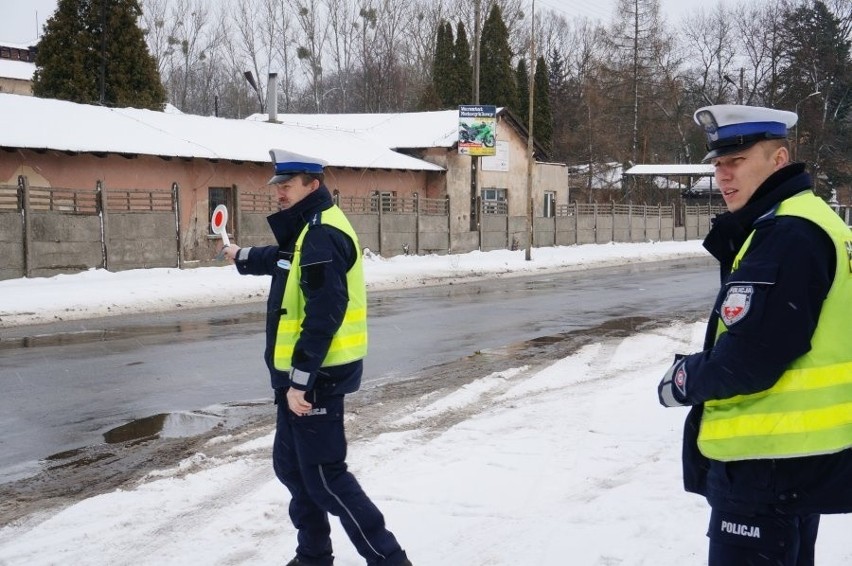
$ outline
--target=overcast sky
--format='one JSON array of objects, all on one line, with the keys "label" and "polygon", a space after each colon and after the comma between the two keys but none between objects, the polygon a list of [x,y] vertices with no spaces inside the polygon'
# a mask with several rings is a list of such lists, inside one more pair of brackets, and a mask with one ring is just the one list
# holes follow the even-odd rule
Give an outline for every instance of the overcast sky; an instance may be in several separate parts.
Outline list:
[{"label": "overcast sky", "polygon": [[[0,42],[23,44],[31,42],[37,38],[43,25],[56,8],[57,0],[0,0]],[[547,8],[560,12],[570,19],[576,16],[584,16],[605,21],[610,19],[616,0],[536,0],[536,10]],[[660,5],[670,23],[677,23],[685,13],[696,10],[700,6],[713,6],[716,2],[705,0],[660,0]]]}]

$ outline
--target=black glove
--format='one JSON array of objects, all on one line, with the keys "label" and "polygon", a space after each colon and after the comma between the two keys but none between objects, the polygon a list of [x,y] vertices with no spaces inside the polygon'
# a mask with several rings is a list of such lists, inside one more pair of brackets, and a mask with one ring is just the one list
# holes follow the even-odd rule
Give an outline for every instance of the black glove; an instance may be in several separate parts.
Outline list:
[{"label": "black glove", "polygon": [[668,407],[672,407],[687,406],[686,399],[686,392],[687,374],[685,364],[685,356],[677,354],[674,362],[662,379],[658,387],[658,395],[661,405]]}]

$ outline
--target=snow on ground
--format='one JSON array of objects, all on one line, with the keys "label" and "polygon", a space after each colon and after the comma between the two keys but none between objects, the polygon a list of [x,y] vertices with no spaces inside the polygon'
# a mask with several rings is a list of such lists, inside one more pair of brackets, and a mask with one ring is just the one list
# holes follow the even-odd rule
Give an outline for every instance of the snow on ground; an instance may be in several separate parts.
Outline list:
[{"label": "snow on ground", "polygon": [[[350,444],[350,467],[382,510],[389,524],[417,566],[569,566],[706,564],[708,506],[701,498],[683,492],[680,474],[681,426],[686,410],[659,407],[655,388],[673,353],[698,349],[704,329],[697,322],[592,344],[542,370],[510,366],[442,397],[426,396],[385,416],[393,431]],[[237,445],[224,455],[209,457],[200,452],[172,469],[158,470],[134,487],[86,499],[51,516],[35,517],[0,529],[0,565],[231,565],[284,564],[293,554],[295,533],[287,517],[288,494],[272,475],[269,458],[272,431],[266,436]],[[227,267],[192,270],[151,270],[111,274],[96,272],[38,280],[0,282],[2,321],[63,318],[118,312],[258,298],[265,293],[263,278],[236,277]],[[588,246],[533,250],[533,262],[523,262],[523,251],[420,258],[371,259],[366,266],[370,288],[426,284],[434,278],[497,277],[516,271],[586,268],[599,263],[621,263],[701,255],[698,242]],[[852,522],[847,516],[825,516],[818,544],[818,565],[852,564],[852,547],[846,541]],[[338,566],[363,564],[335,521],[333,535]],[[460,414],[472,415],[441,431],[421,427],[429,419]]]}]

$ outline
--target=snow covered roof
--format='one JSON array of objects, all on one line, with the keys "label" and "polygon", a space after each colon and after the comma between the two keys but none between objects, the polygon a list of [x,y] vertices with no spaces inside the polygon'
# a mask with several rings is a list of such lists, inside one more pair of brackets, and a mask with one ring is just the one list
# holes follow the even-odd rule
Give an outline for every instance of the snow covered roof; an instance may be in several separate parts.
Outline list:
[{"label": "snow covered roof", "polygon": [[35,38],[30,41],[25,43],[15,42],[11,42],[3,40],[0,40],[0,46],[15,49],[28,50],[36,46],[39,42],[39,38]]},{"label": "snow covered roof", "polygon": [[671,178],[662,176],[655,176],[652,181],[654,185],[658,188],[665,189],[673,189],[680,190],[684,188],[685,186],[678,182],[673,181]]},{"label": "snow covered roof", "polygon": [[[400,149],[411,149],[436,147],[451,148],[458,140],[459,114],[457,109],[440,111],[379,114],[278,114],[277,119],[283,124],[321,130],[354,133],[391,148]],[[257,121],[263,121],[269,119],[267,114],[254,114],[247,119]]]},{"label": "snow covered roof", "polygon": [[0,58],[0,78],[6,78],[20,80],[31,81],[36,68],[34,63],[17,60],[7,59]]},{"label": "snow covered roof", "polygon": [[429,171],[445,171],[440,166],[392,151],[389,147],[352,132],[313,128],[291,124],[275,124],[258,121],[238,120],[161,112],[129,108],[112,108],[0,93],[0,113],[3,117],[3,126],[0,130],[0,147],[4,147],[83,152],[98,152],[258,162],[270,162],[269,149],[278,148],[315,156],[325,160],[331,167]]},{"label": "snow covered roof", "polygon": [[712,176],[714,173],[714,168],[712,164],[642,164],[633,166],[624,173],[628,175],[669,175],[692,176]]},{"label": "snow covered roof", "polygon": [[[610,189],[621,187],[623,166],[618,162],[608,162],[606,163],[596,163],[592,165],[591,189]],[[589,163],[579,164],[568,165],[569,176],[578,179],[582,179],[582,186],[586,186],[588,182],[587,179],[589,175]]]},{"label": "snow covered roof", "polygon": [[699,192],[703,192],[712,191],[714,187],[714,177],[700,177],[690,188],[691,191]]}]

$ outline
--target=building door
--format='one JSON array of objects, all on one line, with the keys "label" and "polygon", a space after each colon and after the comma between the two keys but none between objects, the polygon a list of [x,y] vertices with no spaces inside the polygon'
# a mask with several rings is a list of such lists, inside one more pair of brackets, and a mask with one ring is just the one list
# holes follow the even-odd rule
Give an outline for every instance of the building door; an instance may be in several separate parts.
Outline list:
[{"label": "building door", "polygon": [[555,216],[556,196],[556,191],[544,191],[544,200],[543,217],[548,218]]},{"label": "building door", "polygon": [[209,224],[209,221],[216,207],[220,205],[225,205],[228,210],[228,218],[226,226],[228,236],[235,237],[235,221],[236,213],[235,206],[234,189],[231,187],[210,187],[208,190],[208,236],[219,238],[212,233],[212,228]]}]

